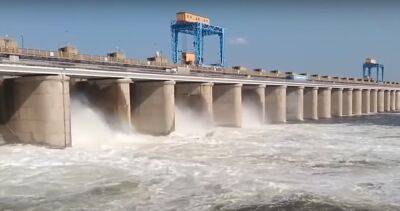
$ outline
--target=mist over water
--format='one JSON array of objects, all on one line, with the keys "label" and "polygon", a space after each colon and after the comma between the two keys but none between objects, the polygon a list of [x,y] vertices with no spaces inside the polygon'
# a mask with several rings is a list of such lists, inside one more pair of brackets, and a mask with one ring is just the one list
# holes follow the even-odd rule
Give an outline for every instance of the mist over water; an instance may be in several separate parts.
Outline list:
[{"label": "mist over water", "polygon": [[245,128],[259,127],[263,126],[263,124],[259,117],[259,112],[256,104],[252,102],[244,101],[242,105],[242,127]]},{"label": "mist over water", "polygon": [[206,133],[211,130],[212,130],[214,125],[209,123],[209,121],[205,118],[201,116],[200,115],[189,108],[182,106],[177,106],[175,110],[175,129],[174,134],[196,135],[199,134]]},{"label": "mist over water", "polygon": [[23,210],[53,210],[57,209],[102,210],[301,210],[400,210],[400,114],[388,114],[320,123],[287,124],[281,125],[249,125],[255,121],[244,119],[245,128],[220,128],[197,122],[197,116],[184,108],[177,109],[177,131],[166,137],[156,137],[137,134],[134,130],[130,131],[115,131],[110,128],[100,113],[86,106],[85,101],[75,99],[72,103],[72,125],[73,147],[63,150],[58,150],[26,145],[8,145],[0,147],[0,209]]},{"label": "mist over water", "polygon": [[112,146],[118,146],[122,145],[126,143],[138,142],[143,140],[142,136],[139,135],[134,132],[133,128],[130,130],[118,130],[114,129],[107,123],[106,118],[101,112],[91,107],[84,96],[78,96],[71,99],[71,116],[72,146],[74,148],[91,150],[105,148]]}]

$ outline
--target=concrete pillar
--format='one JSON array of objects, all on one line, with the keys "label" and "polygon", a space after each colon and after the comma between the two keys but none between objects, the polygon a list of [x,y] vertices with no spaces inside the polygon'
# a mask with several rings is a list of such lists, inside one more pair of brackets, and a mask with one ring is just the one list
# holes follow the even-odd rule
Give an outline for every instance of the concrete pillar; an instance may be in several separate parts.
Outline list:
[{"label": "concrete pillar", "polygon": [[399,111],[400,109],[400,90],[397,90],[396,93],[396,111]]},{"label": "concrete pillar", "polygon": [[353,114],[352,107],[353,109],[353,96],[352,98],[353,93],[353,89],[351,88],[345,88],[343,91],[343,116],[352,116]]},{"label": "concrete pillar", "polygon": [[333,88],[327,87],[320,87],[318,91],[318,118],[322,119],[327,118],[331,118],[331,89]]},{"label": "concrete pillar", "polygon": [[385,110],[384,108],[385,112],[390,112],[391,110],[391,101],[390,96],[391,98],[390,91],[391,90],[385,90],[384,95],[384,100],[385,104],[384,102]]},{"label": "concrete pillar", "polygon": [[395,111],[396,109],[396,92],[395,90],[391,90],[390,92],[391,104],[390,109],[391,111]]},{"label": "concrete pillar", "polygon": [[352,100],[352,108],[353,116],[358,116],[362,115],[362,89],[356,88],[358,89],[353,89]]},{"label": "concrete pillar", "polygon": [[131,123],[130,85],[133,82],[129,79],[103,79],[99,80],[98,79],[94,80],[90,80],[85,82],[79,82],[74,85],[74,94],[77,92],[82,91],[86,94],[88,99],[91,106],[100,110],[105,116],[110,125],[114,127],[118,127],[124,125],[130,125]]},{"label": "concrete pillar", "polygon": [[14,79],[10,79],[10,85],[7,89],[7,128],[15,135],[19,142],[24,143],[44,145],[56,148],[63,148],[71,146],[70,102],[69,83],[69,78],[61,75],[55,76],[27,76]]},{"label": "concrete pillar", "polygon": [[271,123],[282,123],[286,122],[286,86],[282,85],[278,85],[280,86],[267,86],[266,89],[266,121],[267,121]]},{"label": "concrete pillar", "polygon": [[6,111],[7,113],[6,106],[5,87],[4,79],[0,78],[0,125],[5,124],[7,120]]},{"label": "concrete pillar", "polygon": [[175,114],[174,81],[136,81],[131,88],[131,92],[132,118],[135,128],[140,132],[153,135],[166,135],[175,130]]},{"label": "concrete pillar", "polygon": [[378,91],[377,107],[379,113],[381,113],[385,111],[385,96],[384,98],[385,94],[384,95],[385,91],[386,90],[381,89],[379,90]]},{"label": "concrete pillar", "polygon": [[304,118],[306,119],[317,120],[318,118],[318,88],[316,87],[306,87],[304,90]]},{"label": "concrete pillar", "polygon": [[304,102],[303,97],[304,87],[300,86],[296,87],[287,87],[287,93],[286,98],[287,98],[286,102],[287,116],[287,120],[294,121],[303,121],[303,104],[304,106],[303,100]]},{"label": "concrete pillar", "polygon": [[373,89],[371,90],[370,91],[370,113],[377,113],[378,109],[378,91],[377,89]]},{"label": "concrete pillar", "polygon": [[362,92],[362,114],[369,114],[371,109],[370,108],[370,90],[368,89],[363,89]]},{"label": "concrete pillar", "polygon": [[190,111],[194,113],[198,119],[211,123],[213,122],[213,97],[212,92],[213,83],[192,83],[186,82],[184,83],[177,83],[175,86],[175,98],[177,107],[184,110],[190,109]]},{"label": "concrete pillar", "polygon": [[333,88],[332,91],[332,98],[331,102],[332,116],[339,117],[341,117],[343,112],[343,88]]},{"label": "concrete pillar", "polygon": [[235,127],[242,127],[242,94],[241,90],[242,88],[242,84],[215,84],[213,88],[213,110],[214,120],[215,124],[220,126]]},{"label": "concrete pillar", "polygon": [[[265,99],[265,92],[266,86],[264,85],[244,85],[242,88],[242,101],[243,105],[244,115],[256,115],[258,119],[259,123],[265,123],[265,108],[266,104]],[[247,114],[245,113],[249,111],[253,113],[251,114]]]}]

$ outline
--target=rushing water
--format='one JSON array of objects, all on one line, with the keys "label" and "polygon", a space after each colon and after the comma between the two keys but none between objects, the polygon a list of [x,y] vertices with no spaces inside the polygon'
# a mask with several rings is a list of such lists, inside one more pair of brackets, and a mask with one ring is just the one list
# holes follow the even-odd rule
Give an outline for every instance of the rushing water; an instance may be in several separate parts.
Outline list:
[{"label": "rushing water", "polygon": [[[178,123],[178,131],[166,137],[155,137],[113,132],[91,109],[81,108],[73,112],[73,129],[74,147],[64,150],[58,150],[26,145],[6,145],[0,147],[0,210],[57,210],[227,210],[400,210],[400,114],[388,114],[330,122],[255,126],[240,128],[209,128],[197,125]],[[201,128],[194,131],[191,127]]]}]

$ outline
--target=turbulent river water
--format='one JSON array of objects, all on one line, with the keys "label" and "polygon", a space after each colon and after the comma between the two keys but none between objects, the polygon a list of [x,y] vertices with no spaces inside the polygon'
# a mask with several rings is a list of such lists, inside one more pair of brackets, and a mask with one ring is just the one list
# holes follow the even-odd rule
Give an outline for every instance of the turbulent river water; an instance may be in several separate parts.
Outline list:
[{"label": "turbulent river water", "polygon": [[197,124],[194,120],[182,121],[183,116],[177,120],[177,131],[167,137],[154,137],[113,131],[104,122],[102,118],[90,109],[77,103],[72,115],[73,147],[63,150],[51,149],[27,145],[5,145],[0,147],[0,210],[218,210],[400,210],[400,129],[400,114],[387,114],[335,121],[276,125],[258,125],[248,124],[243,128],[215,128]]}]

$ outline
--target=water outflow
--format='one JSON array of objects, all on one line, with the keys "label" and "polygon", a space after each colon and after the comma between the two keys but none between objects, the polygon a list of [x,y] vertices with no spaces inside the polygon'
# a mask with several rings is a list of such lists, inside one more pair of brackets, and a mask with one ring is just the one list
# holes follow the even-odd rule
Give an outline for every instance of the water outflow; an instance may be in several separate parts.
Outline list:
[{"label": "water outflow", "polygon": [[125,143],[141,141],[143,139],[132,130],[134,129],[121,131],[114,129],[109,125],[109,121],[106,121],[105,116],[99,111],[91,107],[84,95],[79,95],[71,99],[71,133],[73,142],[72,143],[72,148],[82,148],[91,150],[101,148],[112,146],[120,145]]},{"label": "water outflow", "polygon": [[[8,145],[0,147],[0,209],[23,210],[33,209],[38,210],[72,209],[87,210],[280,210],[369,210],[400,210],[400,133],[398,129],[400,125],[400,115],[396,114],[380,115],[320,124],[309,124],[264,125],[257,127],[235,128],[205,128],[199,131],[178,130],[169,136],[163,137],[146,136],[110,130],[102,116],[80,102],[74,101],[72,109],[72,126],[74,142],[73,147],[65,150],[57,150],[27,145]],[[195,124],[189,121],[183,128]]]},{"label": "water outflow", "polygon": [[209,120],[197,112],[187,107],[183,106],[177,106],[175,110],[175,130],[174,134],[178,133],[179,134],[194,135],[198,134],[205,133],[213,128],[214,126],[213,124],[209,122]]},{"label": "water outflow", "polygon": [[247,128],[257,127],[261,127],[263,124],[263,123],[259,116],[260,114],[259,108],[258,107],[254,102],[248,101],[243,101],[242,106],[242,127]]}]

